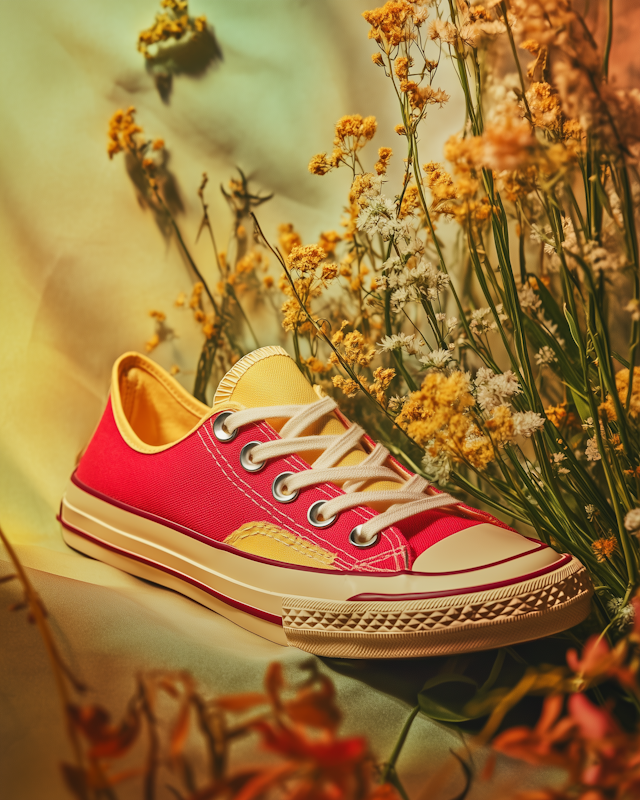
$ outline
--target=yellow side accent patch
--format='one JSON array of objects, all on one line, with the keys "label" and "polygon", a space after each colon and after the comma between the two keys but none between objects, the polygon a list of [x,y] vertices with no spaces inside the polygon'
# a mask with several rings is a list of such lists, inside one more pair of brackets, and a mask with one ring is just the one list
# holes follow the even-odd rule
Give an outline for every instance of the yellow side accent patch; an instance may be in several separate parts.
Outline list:
[{"label": "yellow side accent patch", "polygon": [[244,552],[285,563],[318,568],[333,569],[334,554],[311,542],[304,541],[299,537],[270,523],[259,521],[244,524],[225,539],[224,543]]}]

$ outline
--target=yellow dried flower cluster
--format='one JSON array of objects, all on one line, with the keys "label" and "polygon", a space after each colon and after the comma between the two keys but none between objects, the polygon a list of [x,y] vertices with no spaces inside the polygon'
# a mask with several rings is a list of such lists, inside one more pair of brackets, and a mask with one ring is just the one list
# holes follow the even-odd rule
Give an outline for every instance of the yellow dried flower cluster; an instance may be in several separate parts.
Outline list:
[{"label": "yellow dried flower cluster", "polygon": [[421,87],[414,81],[405,80],[401,82],[400,90],[408,96],[411,107],[415,110],[422,111],[426,105],[435,104],[442,106],[449,100],[449,95],[441,89],[434,89],[429,85]]},{"label": "yellow dried flower cluster", "polygon": [[109,158],[113,158],[115,154],[126,151],[131,152],[135,152],[138,146],[136,137],[143,132],[142,127],[135,122],[135,115],[136,111],[135,107],[131,106],[126,111],[120,110],[116,111],[110,119],[108,129],[108,140],[107,151]]},{"label": "yellow dried flower cluster", "polygon": [[383,7],[363,12],[362,16],[371,26],[368,36],[379,44],[387,52],[401,44],[414,38],[414,34],[411,27],[412,15],[413,10],[411,4],[405,0],[389,0]]},{"label": "yellow dried flower cluster", "polygon": [[396,371],[392,368],[377,367],[373,372],[374,382],[369,385],[368,382],[364,382],[365,387],[370,394],[374,396],[378,403],[386,408],[388,404],[388,400],[385,393],[391,383],[396,375]]},{"label": "yellow dried flower cluster", "polygon": [[610,559],[613,554],[617,549],[617,540],[612,536],[596,539],[592,544],[592,549],[596,557],[596,559],[599,563],[603,563]]},{"label": "yellow dried flower cluster", "polygon": [[[633,380],[631,397],[628,412],[631,417],[636,417],[640,416],[640,367],[635,367]],[[625,368],[616,373],[615,378],[616,387],[620,402],[623,407],[626,407],[629,389],[629,370]],[[609,394],[604,402],[600,406],[600,412],[605,414],[608,420],[613,421],[617,419],[617,416],[613,400]]]},{"label": "yellow dried flower cluster", "polygon": [[156,15],[153,25],[139,33],[137,48],[147,59],[153,58],[155,54],[150,53],[149,47],[172,39],[178,41],[189,34],[196,35],[203,32],[207,26],[207,16],[191,17],[188,12],[188,0],[162,0],[161,5],[166,11]]},{"label": "yellow dried flower cluster", "polygon": [[412,184],[405,190],[398,216],[402,219],[413,213],[420,205],[420,197],[417,185]]},{"label": "yellow dried flower cluster", "polygon": [[326,257],[326,253],[322,247],[315,245],[299,246],[294,247],[290,254],[289,261],[290,269],[295,269],[302,275],[308,272],[316,270],[322,260]]},{"label": "yellow dried flower cluster", "polygon": [[[220,326],[216,323],[214,313],[208,314],[204,311],[203,302],[204,284],[198,281],[193,286],[191,296],[189,300],[188,307],[192,310],[195,321],[200,324],[203,334],[207,340],[212,339],[219,331]],[[185,298],[182,292],[176,300],[176,305],[183,305]]]},{"label": "yellow dried flower cluster", "polygon": [[482,435],[469,412],[475,405],[475,400],[470,391],[468,378],[465,373],[458,371],[448,375],[437,372],[429,373],[425,378],[420,389],[412,393],[396,418],[396,422],[434,459],[444,454],[456,461],[465,462],[477,469],[483,469],[495,459],[494,449],[488,437]]},{"label": "yellow dried flower cluster", "polygon": [[335,252],[336,247],[342,238],[336,231],[332,230],[330,231],[322,232],[319,237],[318,246],[322,248],[327,256]]},{"label": "yellow dried flower cluster", "polygon": [[530,110],[533,124],[537,127],[556,131],[560,128],[561,122],[561,106],[559,98],[549,83],[545,82],[534,82],[526,93],[527,102]]},{"label": "yellow dried flower cluster", "polygon": [[358,150],[362,149],[375,135],[377,127],[377,122],[374,116],[363,117],[357,114],[343,116],[335,125],[334,149],[330,157],[325,153],[318,154],[311,159],[308,169],[313,174],[324,175],[332,169],[336,168],[342,163],[347,164],[350,157],[354,157]]},{"label": "yellow dried flower cluster", "polygon": [[511,441],[514,437],[514,424],[510,407],[505,405],[500,405],[493,409],[491,418],[485,422],[485,426],[490,432],[494,442],[501,445]]},{"label": "yellow dried flower cluster", "polygon": [[291,282],[284,272],[279,280],[279,288],[287,297],[281,309],[283,316],[282,327],[287,331],[296,333],[309,333],[315,330],[309,318],[312,314],[311,309],[311,301],[320,296],[326,287],[338,274],[338,265],[325,262],[328,254],[320,244],[312,245],[294,245],[290,251],[288,263],[291,274]]},{"label": "yellow dried flower cluster", "polygon": [[290,223],[280,224],[278,229],[279,233],[279,243],[281,248],[285,255],[289,255],[294,247],[299,247],[302,243],[300,235],[294,230],[294,226]]},{"label": "yellow dried flower cluster", "polygon": [[386,174],[387,168],[392,155],[392,149],[388,147],[381,147],[378,151],[378,160],[374,166],[374,168],[377,174],[380,175]]}]

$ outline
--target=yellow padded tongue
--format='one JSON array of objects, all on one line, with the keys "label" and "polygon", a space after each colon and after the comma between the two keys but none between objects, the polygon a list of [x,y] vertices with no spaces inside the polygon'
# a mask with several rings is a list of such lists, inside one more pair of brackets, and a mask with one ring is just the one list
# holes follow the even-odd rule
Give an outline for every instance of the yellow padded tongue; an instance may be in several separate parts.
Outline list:
[{"label": "yellow padded tongue", "polygon": [[[248,408],[265,406],[295,404],[305,405],[316,402],[319,398],[312,386],[301,373],[295,362],[282,347],[266,346],[246,355],[231,368],[221,381],[214,397],[214,404],[222,404],[229,401],[236,402]],[[345,427],[335,415],[331,413],[318,425],[318,429],[308,429],[307,435],[341,435]],[[367,455],[359,444],[338,463],[342,466],[358,465]],[[402,485],[392,481],[374,481],[366,489],[397,489]],[[311,464],[320,455],[320,451],[301,454],[303,459]],[[277,430],[281,429],[287,420],[273,419],[268,422]]]},{"label": "yellow padded tongue", "polygon": [[276,346],[267,346],[249,353],[237,362],[222,379],[214,396],[214,403],[229,401],[237,402],[248,408],[255,407],[292,404],[304,405],[315,402],[318,398],[311,385],[302,374],[294,361],[283,348]]}]

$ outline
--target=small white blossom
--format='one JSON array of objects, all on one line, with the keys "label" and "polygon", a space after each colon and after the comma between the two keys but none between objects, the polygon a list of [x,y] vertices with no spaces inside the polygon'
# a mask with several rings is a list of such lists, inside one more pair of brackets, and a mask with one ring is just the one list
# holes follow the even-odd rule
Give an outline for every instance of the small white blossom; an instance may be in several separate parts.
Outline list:
[{"label": "small white blossom", "polygon": [[[594,504],[587,504],[584,508],[587,515],[589,521],[593,522],[596,514],[597,514],[597,510]],[[639,520],[639,528],[640,526],[640,518]]]},{"label": "small white blossom", "polygon": [[596,461],[601,460],[601,455],[598,449],[597,441],[595,436],[587,440],[587,444],[585,449],[585,453],[587,460],[595,462]]},{"label": "small white blossom", "polygon": [[405,236],[408,232],[407,223],[403,220],[398,219],[396,215],[396,203],[383,195],[378,195],[370,198],[359,213],[356,223],[357,230],[362,230],[370,235],[380,234],[384,242],[395,236]]},{"label": "small white blossom", "polygon": [[385,262],[385,268],[388,272],[385,282],[386,286],[392,290],[391,299],[391,305],[394,312],[400,311],[407,302],[419,301],[423,298],[432,301],[449,285],[449,277],[430,262],[420,256],[414,267],[410,268],[400,259],[395,259]]},{"label": "small white blossom", "polygon": [[618,271],[625,265],[625,261],[624,257],[615,255],[611,253],[594,241],[587,241],[584,246],[583,251],[585,259],[590,265],[596,274],[608,273]]},{"label": "small white blossom", "polygon": [[418,360],[427,366],[439,369],[445,366],[452,358],[451,353],[447,350],[439,349],[431,352],[423,356]]},{"label": "small white blossom", "polygon": [[425,22],[428,17],[429,12],[428,8],[423,6],[421,7],[414,7],[412,14],[414,23],[417,26],[419,26]]},{"label": "small white blossom", "polygon": [[626,529],[631,532],[636,532],[640,531],[640,508],[636,508],[627,513],[624,520],[624,525]]},{"label": "small white blossom", "polygon": [[632,604],[623,605],[624,601],[623,598],[615,597],[608,601],[607,604],[608,609],[612,617],[616,618],[616,627],[623,629],[633,622],[635,618],[635,610]]},{"label": "small white blossom", "polygon": [[514,428],[514,435],[529,438],[537,431],[541,429],[544,425],[544,420],[540,414],[532,411],[526,411],[524,412],[517,412],[513,413],[512,417]]},{"label": "small white blossom", "polygon": [[582,424],[582,428],[586,430],[594,425],[592,417],[588,417]]},{"label": "small white blossom", "polygon": [[478,335],[481,335],[497,328],[496,322],[485,319],[486,316],[491,313],[491,308],[480,308],[472,312],[469,324],[471,330]]},{"label": "small white blossom", "polygon": [[457,317],[454,316],[447,319],[446,320],[446,324],[448,331],[449,332],[450,332],[457,326],[459,321]]},{"label": "small white blossom", "polygon": [[476,399],[482,410],[488,412],[500,405],[509,405],[509,399],[515,395],[521,393],[520,385],[511,369],[496,376],[490,368],[479,368],[474,382],[476,389]]},{"label": "small white blossom", "polygon": [[429,447],[427,447],[421,463],[424,473],[428,480],[434,483],[444,483],[448,480],[451,469],[451,464],[449,459],[446,454],[441,451],[437,456],[432,456],[429,451]]},{"label": "small white blossom", "polygon": [[570,473],[570,471],[567,467],[559,466],[562,462],[566,461],[566,454],[559,452],[552,454],[553,461],[556,466],[557,464],[557,473],[560,475],[565,475]]},{"label": "small white blossom", "polygon": [[405,404],[408,400],[408,397],[401,397],[396,395],[389,399],[388,408],[391,413],[399,413]]},{"label": "small white blossom", "polygon": [[547,366],[555,362],[557,362],[557,358],[552,348],[547,345],[542,346],[534,356],[537,366]]},{"label": "small white blossom", "polygon": [[528,282],[523,284],[521,288],[518,291],[518,296],[520,303],[520,305],[523,310],[530,309],[534,311],[538,310],[541,307],[542,303],[540,298],[533,289],[531,285]]},{"label": "small white blossom", "polygon": [[410,355],[414,355],[419,351],[419,347],[424,343],[420,340],[417,340],[416,334],[408,334],[400,333],[389,336],[385,336],[378,344],[379,348],[378,352],[381,353],[387,351],[401,350],[404,349]]},{"label": "small white blossom", "polygon": [[530,239],[538,243],[542,243],[549,244],[552,240],[552,230],[550,226],[545,226],[545,228],[540,228],[538,225],[534,224],[531,227]]},{"label": "small white blossom", "polygon": [[630,313],[632,320],[636,322],[640,320],[640,301],[636,299],[631,299],[624,308],[624,310]]}]

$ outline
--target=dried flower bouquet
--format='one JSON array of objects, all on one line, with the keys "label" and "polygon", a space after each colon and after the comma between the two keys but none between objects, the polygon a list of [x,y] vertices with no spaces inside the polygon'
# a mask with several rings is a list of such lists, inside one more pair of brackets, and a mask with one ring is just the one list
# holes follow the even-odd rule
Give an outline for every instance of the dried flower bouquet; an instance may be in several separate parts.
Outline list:
[{"label": "dried flower bouquet", "polygon": [[[318,338],[332,349],[328,365],[341,368],[331,382],[349,397],[363,392],[424,452],[418,470],[443,487],[463,489],[480,502],[534,528],[543,540],[578,556],[589,567],[597,588],[597,609],[602,625],[624,628],[633,613],[629,601],[638,581],[639,459],[640,370],[636,366],[640,331],[637,224],[640,95],[637,91],[614,91],[607,81],[611,28],[602,53],[585,21],[569,2],[513,1],[480,4],[392,1],[364,15],[378,49],[372,62],[384,71],[397,97],[401,121],[395,130],[407,144],[401,185],[392,188],[384,181],[392,150],[382,146],[372,171],[365,170],[362,150],[376,132],[374,118],[344,117],[336,126],[333,152],[313,157],[308,169],[320,176],[340,167],[353,171],[347,219],[335,267],[320,245],[293,249],[281,261],[299,310],[286,303],[284,325],[295,338],[306,337],[313,352]],[[466,104],[463,131],[447,140],[444,163],[420,163],[420,137],[429,134],[429,112],[449,99],[435,82],[442,58],[452,59]],[[340,305],[332,298],[333,316],[314,299],[331,282],[340,284]],[[459,249],[452,253],[438,237],[448,220],[459,226]],[[414,449],[396,445],[409,463]],[[314,371],[320,367],[301,360],[301,367]]]}]

